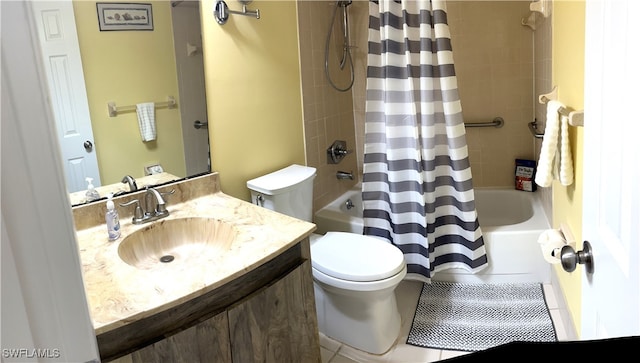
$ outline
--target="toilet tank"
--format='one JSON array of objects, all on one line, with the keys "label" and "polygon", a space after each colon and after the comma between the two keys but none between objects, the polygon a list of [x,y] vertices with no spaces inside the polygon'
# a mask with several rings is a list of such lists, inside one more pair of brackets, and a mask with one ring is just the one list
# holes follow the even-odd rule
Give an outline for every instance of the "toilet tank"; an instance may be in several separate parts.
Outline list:
[{"label": "toilet tank", "polygon": [[251,192],[251,199],[252,203],[256,204],[286,215],[310,222],[312,221],[313,185],[313,180],[316,174],[316,168],[294,164],[287,167],[254,179],[247,181],[247,186]]}]

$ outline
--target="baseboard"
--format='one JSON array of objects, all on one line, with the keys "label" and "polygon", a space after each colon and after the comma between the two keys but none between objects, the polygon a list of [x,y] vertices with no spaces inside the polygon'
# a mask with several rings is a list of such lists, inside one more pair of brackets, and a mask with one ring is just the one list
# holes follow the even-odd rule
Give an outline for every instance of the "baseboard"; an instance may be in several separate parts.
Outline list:
[{"label": "baseboard", "polygon": [[569,311],[567,303],[565,297],[564,292],[561,287],[557,274],[557,269],[552,268],[550,273],[551,283],[552,288],[556,299],[558,304],[558,308],[562,321],[564,327],[566,331],[568,341],[578,340],[578,335],[576,331],[574,322],[572,316]]}]

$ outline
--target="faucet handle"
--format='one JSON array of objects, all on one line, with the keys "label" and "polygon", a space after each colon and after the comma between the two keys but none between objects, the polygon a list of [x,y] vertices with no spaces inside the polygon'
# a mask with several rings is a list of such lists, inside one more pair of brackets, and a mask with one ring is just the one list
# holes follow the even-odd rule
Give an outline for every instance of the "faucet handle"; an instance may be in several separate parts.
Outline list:
[{"label": "faucet handle", "polygon": [[140,206],[140,204],[139,200],[135,199],[125,203],[118,204],[122,207],[130,206],[130,205],[134,204],[136,205],[134,213],[133,222],[135,225],[137,221],[141,221],[144,217],[142,209]]},{"label": "faucet handle", "polygon": [[158,202],[159,202],[157,206],[157,212],[164,213],[166,212],[166,200],[164,197],[168,195],[171,195],[175,193],[175,189],[170,190],[172,191],[166,192],[158,192],[162,199],[161,204],[159,200]]},{"label": "faucet handle", "polygon": [[175,189],[170,190],[172,191],[166,192],[161,192],[159,193],[163,196],[167,195],[171,195],[175,193]]},{"label": "faucet handle", "polygon": [[348,150],[347,147],[346,141],[340,140],[336,140],[327,150],[327,163],[332,164],[337,164],[347,155],[353,152],[353,150]]}]

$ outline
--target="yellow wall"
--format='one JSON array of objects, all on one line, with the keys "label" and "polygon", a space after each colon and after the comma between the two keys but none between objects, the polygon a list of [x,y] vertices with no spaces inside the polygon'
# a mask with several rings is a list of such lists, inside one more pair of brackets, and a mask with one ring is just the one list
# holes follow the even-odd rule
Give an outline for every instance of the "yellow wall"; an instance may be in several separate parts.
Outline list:
[{"label": "yellow wall", "polygon": [[[574,109],[583,109],[584,75],[584,40],[585,18],[585,1],[571,1],[555,0],[553,10],[553,82],[558,88],[558,97],[561,102]],[[582,231],[582,181],[583,159],[583,129],[579,127],[570,127],[570,141],[574,160],[575,182],[566,188],[556,181],[553,186],[553,223],[555,228],[559,227],[561,223],[566,223],[570,228],[578,244],[577,248],[581,251]],[[581,279],[583,275],[582,267],[578,268],[572,273],[565,272],[559,265],[555,265],[556,271],[578,334],[580,330],[581,294]]]},{"label": "yellow wall", "polygon": [[174,53],[170,1],[151,1],[154,25],[153,31],[99,31],[95,1],[73,1],[92,124],[102,184],[118,183],[126,173],[138,178],[144,175],[144,166],[160,162],[166,171],[174,175],[186,176],[180,115],[179,109],[156,109],[157,140],[150,142],[142,142],[135,112],[122,114],[112,118],[107,115],[107,103],[113,101],[120,106],[134,105],[143,102],[164,102],[169,95],[174,96],[180,105]]},{"label": "yellow wall", "polygon": [[[241,199],[248,200],[250,196],[245,181],[294,163],[304,164],[305,160],[298,49],[296,1],[253,1],[247,9],[260,9],[261,19],[231,14],[226,25],[218,25],[212,14],[214,0],[202,0],[201,5],[203,41],[212,169],[220,173],[223,192]],[[229,9],[241,10],[240,3],[228,0]]]}]

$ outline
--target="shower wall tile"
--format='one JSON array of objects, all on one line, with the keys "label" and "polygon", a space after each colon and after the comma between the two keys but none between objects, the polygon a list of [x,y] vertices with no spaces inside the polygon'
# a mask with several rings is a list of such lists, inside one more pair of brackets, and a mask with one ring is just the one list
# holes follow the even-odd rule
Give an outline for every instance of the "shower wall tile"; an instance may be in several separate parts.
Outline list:
[{"label": "shower wall tile", "polygon": [[475,187],[514,187],[514,159],[519,158],[534,159],[535,142],[528,129],[527,123],[532,120],[534,113],[534,61],[533,34],[531,29],[520,24],[521,18],[529,14],[528,2],[518,1],[450,1],[447,6],[457,78],[465,122],[489,121],[498,116],[506,120],[503,128],[467,128],[468,149]]},{"label": "shower wall tile", "polygon": [[368,47],[368,36],[369,6],[368,1],[354,1],[351,6],[351,26],[352,42],[355,47],[353,49],[355,76],[354,86],[352,90],[354,105],[354,116],[356,136],[356,151],[358,163],[358,175],[362,175],[363,170],[364,150],[365,120],[366,88],[366,78]]},{"label": "shower wall tile", "polygon": [[[314,181],[314,212],[336,198],[354,185],[358,180],[357,157],[356,153],[347,156],[340,164],[334,165],[327,163],[326,150],[334,140],[346,140],[349,149],[356,149],[356,141],[354,119],[353,92],[339,92],[333,89],[327,80],[324,67],[326,39],[335,1],[311,1],[303,0],[298,2],[298,20],[302,91],[306,156],[307,165],[317,168],[317,175]],[[338,170],[354,172],[355,180],[338,180],[335,175]],[[336,82],[343,83],[349,80],[349,75],[345,72],[336,76]],[[354,12],[350,8],[350,15]]]},{"label": "shower wall tile", "polygon": [[[535,76],[534,80],[535,98],[535,119],[538,121],[540,130],[544,130],[546,118],[546,106],[537,102],[538,95],[550,92],[553,88],[552,79],[552,19],[553,13],[551,16],[545,19],[541,17],[537,17],[537,28],[535,32],[534,43],[534,72]],[[552,188],[539,188],[539,191],[549,224],[553,225]],[[537,161],[539,156],[542,139],[535,139],[535,156]]]},{"label": "shower wall tile", "polygon": [[[498,116],[505,118],[505,125],[502,129],[490,128],[467,128],[467,138],[470,162],[476,187],[514,187],[514,159],[519,158],[534,159],[538,147],[528,130],[528,124],[534,117],[534,105],[537,99],[534,89],[534,53],[534,34],[529,28],[521,25],[521,19],[529,14],[529,1],[457,1],[447,1],[448,18],[452,39],[453,51],[459,90],[465,122],[489,121]],[[351,7],[352,33],[355,46],[356,82],[353,88],[354,115],[359,173],[361,173],[364,147],[366,84],[368,5],[366,1],[355,1]]]},{"label": "shower wall tile", "polygon": [[[513,186],[514,159],[518,158],[537,159],[541,142],[530,135],[527,124],[535,118],[544,119],[544,106],[537,105],[537,95],[551,90],[551,32],[549,19],[538,19],[538,29],[534,32],[520,24],[521,18],[529,14],[528,2],[517,1],[448,1],[447,6],[460,94],[464,117],[467,122],[488,121],[499,115],[505,119],[505,125],[502,129],[488,128],[467,128],[467,138],[470,162],[476,187]],[[332,11],[332,1],[298,1],[300,23],[300,42],[305,131],[307,146],[307,163],[319,169],[315,184],[314,210],[334,199],[353,184],[335,179],[336,170],[354,171],[354,176],[361,179],[364,148],[368,19],[368,1],[354,1],[349,8],[352,51],[355,73],[355,81],[351,92],[342,93],[335,91],[329,86],[324,73],[324,45]],[[326,164],[326,149],[337,135],[348,142],[355,152],[337,166]]]}]

